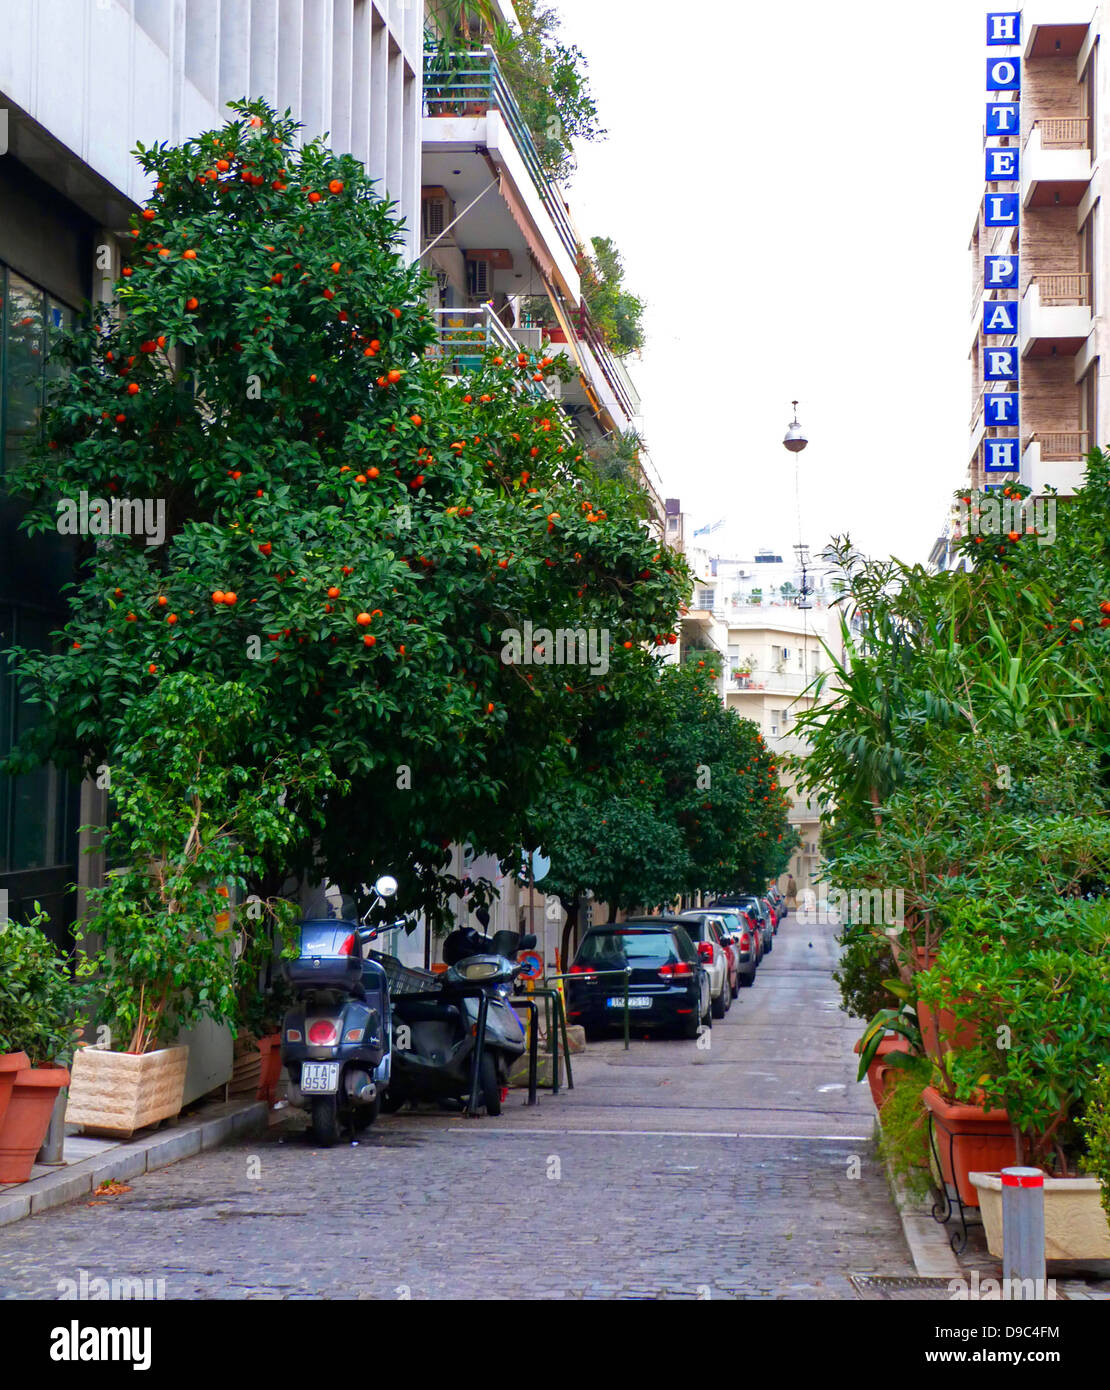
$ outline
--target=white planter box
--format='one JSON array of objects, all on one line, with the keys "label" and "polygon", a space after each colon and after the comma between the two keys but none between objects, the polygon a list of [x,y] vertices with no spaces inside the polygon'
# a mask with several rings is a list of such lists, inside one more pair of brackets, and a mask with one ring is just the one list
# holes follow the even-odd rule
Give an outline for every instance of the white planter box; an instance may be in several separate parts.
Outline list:
[{"label": "white planter box", "polygon": [[176,1046],[143,1054],[120,1053],[99,1047],[80,1048],[75,1052],[65,1118],[66,1123],[80,1125],[90,1132],[129,1137],[136,1131],[178,1114],[182,1105],[189,1050],[187,1046]]},{"label": "white planter box", "polygon": [[[1044,1184],[1045,1212],[1045,1257],[1050,1260],[1110,1260],[1110,1222],[1101,1204],[1100,1181],[1092,1177],[1056,1179],[1046,1177]],[[1002,1186],[1000,1174],[972,1172],[969,1180],[978,1189],[989,1252],[999,1259],[1003,1254]]]}]

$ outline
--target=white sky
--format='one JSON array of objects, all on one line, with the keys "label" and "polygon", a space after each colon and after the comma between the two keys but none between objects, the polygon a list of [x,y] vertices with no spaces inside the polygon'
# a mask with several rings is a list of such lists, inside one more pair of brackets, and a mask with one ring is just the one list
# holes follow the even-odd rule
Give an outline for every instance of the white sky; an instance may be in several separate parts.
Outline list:
[{"label": "white sky", "polygon": [[790,547],[797,539],[794,462],[781,445],[794,397],[811,442],[800,461],[803,537],[817,551],[830,535],[845,532],[870,554],[923,561],[940,530],[951,493],[966,477],[970,385],[967,362],[971,305],[968,246],[983,182],[982,130],[985,102],[985,13],[1021,6],[972,0],[903,4],[893,0],[553,0],[564,20],[563,37],[585,51],[607,141],[583,147],[569,195],[584,232],[613,236],[624,256],[628,286],[648,300],[646,351],[627,363],[643,398],[643,429],[668,496],[678,496],[699,525],[727,516],[729,524],[713,538],[719,554],[749,554],[759,546]]}]

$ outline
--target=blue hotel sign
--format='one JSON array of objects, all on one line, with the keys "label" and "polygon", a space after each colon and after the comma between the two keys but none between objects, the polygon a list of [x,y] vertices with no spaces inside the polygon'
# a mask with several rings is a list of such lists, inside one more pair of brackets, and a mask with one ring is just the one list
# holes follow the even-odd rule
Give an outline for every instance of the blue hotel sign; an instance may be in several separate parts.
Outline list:
[{"label": "blue hotel sign", "polygon": [[[1015,244],[1014,254],[985,254],[983,280],[984,292],[1014,291],[1014,298],[984,298],[981,331],[985,429],[1006,432],[983,440],[983,466],[986,473],[1016,473],[1020,467],[1020,399],[1017,389],[1021,356],[1016,345],[1019,323],[1020,263]],[[985,182],[988,187],[983,201],[984,227],[1021,229],[1021,191],[997,191],[999,185],[1019,186],[1021,175],[1019,141],[1021,133],[1020,95],[1022,82],[1021,57],[990,53],[986,64]],[[989,49],[1019,49],[1022,38],[1022,15],[1020,11],[990,12],[986,17],[986,42]],[[994,345],[1001,339],[1011,339],[1011,345]]]}]

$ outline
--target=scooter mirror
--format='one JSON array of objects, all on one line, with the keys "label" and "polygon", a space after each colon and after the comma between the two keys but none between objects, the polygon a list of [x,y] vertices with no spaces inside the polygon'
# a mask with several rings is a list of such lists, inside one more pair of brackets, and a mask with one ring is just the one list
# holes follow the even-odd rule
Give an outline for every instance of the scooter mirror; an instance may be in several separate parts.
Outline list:
[{"label": "scooter mirror", "polygon": [[377,880],[375,884],[375,890],[381,897],[386,898],[394,896],[398,890],[398,883],[396,879],[389,875],[384,875]]}]

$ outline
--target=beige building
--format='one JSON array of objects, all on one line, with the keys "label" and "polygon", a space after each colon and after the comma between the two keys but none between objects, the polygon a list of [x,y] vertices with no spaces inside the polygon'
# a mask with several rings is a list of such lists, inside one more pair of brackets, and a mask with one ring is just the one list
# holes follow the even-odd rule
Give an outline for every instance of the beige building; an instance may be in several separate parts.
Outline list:
[{"label": "beige building", "polygon": [[[1100,199],[1107,168],[1100,158],[1110,146],[1110,94],[1098,47],[1106,5],[1078,0],[1043,0],[1024,6],[1019,44],[986,48],[989,59],[1021,59],[1021,93],[989,92],[986,101],[1018,107],[1010,116],[985,127],[985,174],[1013,169],[1016,152],[1018,179],[987,183],[970,244],[973,291],[969,343],[972,406],[968,455],[968,482],[973,488],[1019,480],[1039,494],[1050,487],[1065,495],[1081,483],[1086,452],[1105,438],[1110,395],[1103,385],[1108,360],[1103,299],[1107,290],[1108,248]],[[985,380],[988,353],[993,349],[1015,351],[1018,383]],[[1016,226],[987,226],[987,210],[996,196],[1017,194]],[[990,305],[1017,301],[1016,332],[986,334],[989,324],[1005,327],[1006,311],[995,317]],[[1016,283],[994,287],[999,271],[988,268],[987,257],[1016,261]],[[991,396],[1017,395],[1017,419]],[[986,471],[988,452],[996,463],[1014,463],[1011,471]],[[1001,123],[1012,133],[992,133]]]}]

